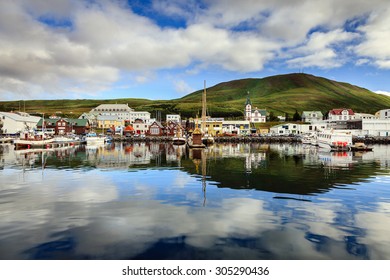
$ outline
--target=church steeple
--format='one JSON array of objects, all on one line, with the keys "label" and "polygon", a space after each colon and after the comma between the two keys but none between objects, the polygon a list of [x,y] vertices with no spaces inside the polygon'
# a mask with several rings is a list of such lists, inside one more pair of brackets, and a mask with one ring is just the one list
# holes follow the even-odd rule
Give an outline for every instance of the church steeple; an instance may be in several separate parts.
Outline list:
[{"label": "church steeple", "polygon": [[246,104],[244,105],[249,105],[247,104],[251,105],[252,105],[252,104],[250,100],[249,92],[248,90],[247,95]]},{"label": "church steeple", "polygon": [[252,111],[252,104],[250,100],[249,93],[248,91],[247,93],[247,97],[245,107],[245,119],[249,121],[251,121]]}]

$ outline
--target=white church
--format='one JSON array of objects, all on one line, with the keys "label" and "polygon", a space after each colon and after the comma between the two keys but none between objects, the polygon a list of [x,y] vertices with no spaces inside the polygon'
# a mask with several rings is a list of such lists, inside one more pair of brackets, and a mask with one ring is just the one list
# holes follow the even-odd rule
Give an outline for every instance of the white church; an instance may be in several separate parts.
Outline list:
[{"label": "white church", "polygon": [[250,122],[257,123],[261,123],[266,122],[266,119],[267,113],[265,109],[258,109],[256,106],[253,110],[252,108],[252,104],[249,95],[249,91],[248,94],[245,106],[245,119]]}]

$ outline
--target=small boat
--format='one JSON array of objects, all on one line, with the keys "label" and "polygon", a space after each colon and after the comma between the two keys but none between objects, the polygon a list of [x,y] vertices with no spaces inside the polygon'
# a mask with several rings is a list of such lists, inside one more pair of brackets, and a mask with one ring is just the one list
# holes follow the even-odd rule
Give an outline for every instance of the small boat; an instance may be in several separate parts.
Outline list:
[{"label": "small boat", "polygon": [[179,124],[176,130],[176,134],[173,138],[173,144],[176,145],[182,145],[186,144],[187,140],[186,139],[182,134],[182,129],[180,125]]},{"label": "small boat", "polygon": [[361,142],[356,142],[352,147],[351,145],[351,150],[354,151],[372,151],[373,149],[373,147],[369,147],[363,143]]},{"label": "small boat", "polygon": [[203,144],[207,145],[212,144],[215,142],[214,137],[210,136],[212,135],[204,134],[202,138],[202,140]]},{"label": "small boat", "polygon": [[105,142],[105,137],[101,137],[96,134],[97,133],[91,132],[85,135],[85,140],[87,145],[103,145]]}]

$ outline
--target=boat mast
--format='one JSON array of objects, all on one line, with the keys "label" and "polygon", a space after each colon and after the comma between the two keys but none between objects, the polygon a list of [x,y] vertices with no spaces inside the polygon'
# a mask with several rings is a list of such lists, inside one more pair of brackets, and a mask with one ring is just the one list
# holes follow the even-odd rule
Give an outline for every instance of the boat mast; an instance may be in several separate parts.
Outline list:
[{"label": "boat mast", "polygon": [[201,129],[202,133],[206,133],[206,101],[206,80],[204,80],[204,89],[202,97],[202,118]]}]

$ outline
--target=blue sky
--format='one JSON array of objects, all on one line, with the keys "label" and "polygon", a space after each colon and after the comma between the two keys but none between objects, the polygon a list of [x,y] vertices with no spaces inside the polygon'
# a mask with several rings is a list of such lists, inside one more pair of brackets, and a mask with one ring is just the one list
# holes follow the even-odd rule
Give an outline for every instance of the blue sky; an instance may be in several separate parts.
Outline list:
[{"label": "blue sky", "polygon": [[302,72],[350,83],[384,94],[390,94],[390,2],[383,0],[364,1],[360,0],[273,0],[205,0],[201,1],[163,0],[133,1],[113,0],[14,0],[0,2],[0,100],[57,99],[89,98],[94,99],[123,98],[169,99],[178,98],[202,88],[204,79],[209,87],[221,82],[244,78],[258,78],[294,72]]}]

